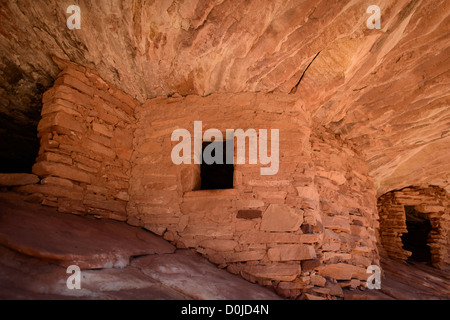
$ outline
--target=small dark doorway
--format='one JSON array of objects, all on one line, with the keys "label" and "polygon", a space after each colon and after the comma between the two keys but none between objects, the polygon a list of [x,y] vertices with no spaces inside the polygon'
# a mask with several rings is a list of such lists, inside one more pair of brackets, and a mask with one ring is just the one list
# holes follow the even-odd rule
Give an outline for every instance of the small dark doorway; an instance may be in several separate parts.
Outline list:
[{"label": "small dark doorway", "polygon": [[431,224],[426,214],[420,212],[415,210],[414,206],[405,206],[406,220],[406,224],[408,233],[402,235],[403,248],[413,253],[408,259],[420,262],[431,262],[431,254],[430,247],[427,245],[428,241],[429,234],[432,229]]},{"label": "small dark doorway", "polygon": [[204,154],[205,148],[209,145],[215,149],[211,152],[211,156],[215,157],[215,150],[222,150],[223,162],[222,164],[216,163],[208,164],[203,161],[200,167],[201,185],[201,190],[222,189],[233,189],[233,182],[234,164],[226,164],[226,141],[215,141],[213,142],[203,142],[202,147],[202,154]]}]

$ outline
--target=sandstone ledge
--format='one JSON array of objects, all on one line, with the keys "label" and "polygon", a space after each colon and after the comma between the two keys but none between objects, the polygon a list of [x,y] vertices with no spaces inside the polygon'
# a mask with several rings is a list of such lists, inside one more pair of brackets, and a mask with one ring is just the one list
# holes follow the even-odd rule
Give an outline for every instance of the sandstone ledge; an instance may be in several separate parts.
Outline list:
[{"label": "sandstone ledge", "polygon": [[[0,284],[0,299],[146,299],[157,300],[216,299],[275,300],[281,298],[269,290],[247,281],[218,268],[197,254],[187,250],[176,250],[171,244],[149,232],[117,221],[107,221],[59,213],[53,209],[23,202],[23,198],[16,194],[0,193]],[[68,290],[65,282],[69,276],[66,272],[66,267],[73,264],[77,265],[82,269],[81,290]]]},{"label": "sandstone ledge", "polygon": [[19,173],[4,173],[0,174],[0,187],[5,187],[22,186],[27,185],[34,184],[39,182],[39,178],[38,176],[33,174]]},{"label": "sandstone ledge", "polygon": [[53,262],[63,266],[75,264],[82,269],[90,269],[110,267],[124,267],[129,264],[131,257],[141,255],[152,254],[174,253],[175,247],[154,235],[139,228],[133,227],[114,221],[89,219],[73,215],[57,213],[54,209],[46,208],[31,204],[23,204],[19,196],[12,194],[0,194],[2,209],[0,215],[2,223],[0,225],[0,244],[27,255]]}]

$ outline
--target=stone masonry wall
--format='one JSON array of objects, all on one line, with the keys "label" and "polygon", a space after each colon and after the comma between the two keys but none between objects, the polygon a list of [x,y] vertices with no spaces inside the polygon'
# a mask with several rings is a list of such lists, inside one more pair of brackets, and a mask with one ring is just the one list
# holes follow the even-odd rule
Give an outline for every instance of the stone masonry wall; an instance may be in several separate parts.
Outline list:
[{"label": "stone masonry wall", "polygon": [[134,112],[137,102],[130,97],[104,81],[92,70],[56,59],[62,70],[52,88],[43,95],[42,118],[38,126],[38,136],[41,142],[39,154],[32,171],[42,179],[39,184],[17,187],[15,191],[31,194],[44,205],[57,207],[59,211],[80,214],[92,214],[99,217],[126,220],[126,206],[128,199],[129,177],[134,125]]},{"label": "stone masonry wall", "polygon": [[[101,79],[94,71],[56,59],[62,70],[53,87],[44,94],[42,116],[38,129],[41,146],[33,171],[41,180],[37,183],[14,187],[14,191],[29,194],[29,198],[44,205],[57,207],[59,211],[115,219],[146,228],[182,248],[195,250],[217,265],[250,281],[272,287],[282,296],[293,298],[328,298],[342,295],[342,287],[365,286],[367,266],[379,263],[375,231],[378,227],[374,184],[368,175],[368,166],[351,145],[326,129],[313,123],[303,103],[296,97],[286,94],[241,93],[237,94],[214,94],[207,97],[191,96],[159,97],[140,104]],[[219,129],[225,139],[226,129],[254,129],[258,135],[266,128],[269,154],[273,143],[271,129],[279,129],[279,169],[275,175],[261,175],[260,169],[271,164],[249,164],[248,139],[246,139],[245,164],[237,164],[237,139],[235,139],[233,189],[200,190],[200,164],[193,164],[195,152],[191,147],[191,164],[173,164],[171,157],[172,149],[180,142],[170,140],[175,129],[186,129],[194,139],[194,121],[202,121],[202,133],[211,128]]]},{"label": "stone masonry wall", "polygon": [[366,268],[370,265],[379,265],[379,259],[376,247],[377,242],[378,216],[376,208],[376,192],[372,178],[368,175],[368,168],[361,156],[351,145],[330,131],[322,127],[316,127],[311,134],[312,157],[315,175],[314,183],[318,191],[320,200],[318,210],[322,220],[324,236],[321,251],[321,260],[327,264],[345,263]]},{"label": "stone masonry wall", "polygon": [[411,252],[404,249],[401,236],[408,231],[406,225],[405,206],[414,206],[417,211],[425,213],[430,221],[432,229],[429,235],[428,244],[430,247],[432,262],[434,266],[443,269],[448,269],[450,265],[450,241],[448,231],[450,228],[450,204],[448,192],[438,187],[421,188],[417,187],[409,187],[401,190],[393,191],[387,193],[381,196],[378,200],[378,207],[380,218],[380,224],[381,244],[388,255],[393,258],[405,260],[411,255]]},{"label": "stone masonry wall", "polygon": [[[195,96],[151,99],[136,109],[137,127],[135,135],[129,193],[128,220],[130,224],[142,226],[160,235],[182,248],[192,248],[216,264],[253,282],[274,287],[280,295],[295,298],[301,293],[324,297],[342,294],[341,287],[363,285],[368,276],[365,269],[369,265],[379,263],[375,234],[377,219],[375,191],[366,163],[343,141],[323,128],[317,127],[311,132],[311,122],[301,104],[289,95],[273,94],[242,93],[238,94],[215,94],[204,98]],[[262,176],[259,171],[261,165],[235,164],[233,189],[217,190],[198,190],[199,165],[173,164],[170,157],[172,148],[179,142],[171,142],[171,134],[175,129],[184,128],[192,132],[195,120],[203,121],[203,132],[210,128],[224,129],[280,129],[280,169],[275,176]]]}]

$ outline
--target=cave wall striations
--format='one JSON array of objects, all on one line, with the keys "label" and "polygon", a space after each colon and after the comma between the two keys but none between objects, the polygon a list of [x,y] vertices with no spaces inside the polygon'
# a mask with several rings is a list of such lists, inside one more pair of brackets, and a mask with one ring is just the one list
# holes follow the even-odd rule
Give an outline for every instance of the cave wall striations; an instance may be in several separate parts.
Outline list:
[{"label": "cave wall striations", "polygon": [[[38,129],[42,147],[32,171],[41,178],[40,183],[19,187],[15,189],[61,211],[115,219],[146,228],[172,242],[179,248],[191,248],[221,267],[250,281],[275,288],[280,295],[295,298],[303,291],[326,297],[342,295],[341,287],[362,287],[368,277],[366,266],[379,263],[376,236],[377,227],[376,192],[365,161],[352,145],[322,126],[314,125],[302,102],[296,96],[281,93],[265,94],[260,93],[214,94],[206,97],[194,96],[157,97],[140,104],[102,79],[92,70],[59,61],[62,69],[53,87],[44,94],[42,116]],[[279,129],[279,171],[273,175],[261,175],[260,169],[271,165],[249,164],[248,139],[245,164],[237,164],[235,143],[233,189],[199,190],[200,164],[173,164],[170,151],[180,142],[170,140],[174,129],[187,129],[194,138],[194,121],[202,121],[202,132],[214,127],[224,133],[226,129],[254,129],[260,135],[262,129],[267,129],[268,151],[274,142],[270,129]]]},{"label": "cave wall striations", "polygon": [[[358,145],[368,164],[379,195],[413,185],[421,186],[436,185],[450,191],[450,134],[449,130],[450,42],[448,35],[450,20],[450,1],[440,0],[356,1],[352,0],[214,1],[121,1],[75,1],[81,9],[81,29],[70,30],[66,27],[69,2],[53,0],[34,0],[32,6],[30,1],[2,1],[0,8],[0,111],[0,167],[3,172],[22,172],[18,166],[28,172],[37,154],[35,128],[40,116],[42,93],[52,85],[59,71],[58,66],[50,59],[54,55],[94,69],[106,80],[143,103],[150,98],[175,94],[204,96],[214,93],[241,92],[293,92],[304,101],[316,120],[336,133]],[[366,23],[371,15],[366,9],[375,3],[381,9],[381,29],[368,29]]]},{"label": "cave wall striations", "polygon": [[402,260],[407,260],[411,255],[411,251],[405,250],[402,240],[402,235],[408,232],[406,221],[405,206],[412,206],[416,210],[424,214],[430,222],[432,228],[428,236],[427,244],[430,248],[432,264],[437,268],[448,269],[450,262],[450,242],[448,231],[450,228],[450,200],[448,194],[444,189],[437,187],[422,188],[414,187],[409,187],[401,190],[392,191],[385,194],[378,199],[378,209],[380,217],[380,226],[381,244],[386,252],[390,257]]}]

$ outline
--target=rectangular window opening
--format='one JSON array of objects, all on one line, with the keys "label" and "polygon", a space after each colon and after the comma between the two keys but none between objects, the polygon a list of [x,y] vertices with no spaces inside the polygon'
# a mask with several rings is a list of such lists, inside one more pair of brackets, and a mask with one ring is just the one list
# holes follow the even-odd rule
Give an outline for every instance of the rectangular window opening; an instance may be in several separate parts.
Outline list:
[{"label": "rectangular window opening", "polygon": [[[233,189],[233,184],[234,164],[226,164],[226,141],[214,141],[212,142],[203,142],[202,147],[202,162],[200,166],[201,190],[226,189]],[[222,151],[222,156],[218,153],[216,157],[216,150]],[[217,163],[218,161],[216,161],[222,158],[222,163]],[[209,160],[210,164],[207,163],[209,158],[215,161]]]}]

